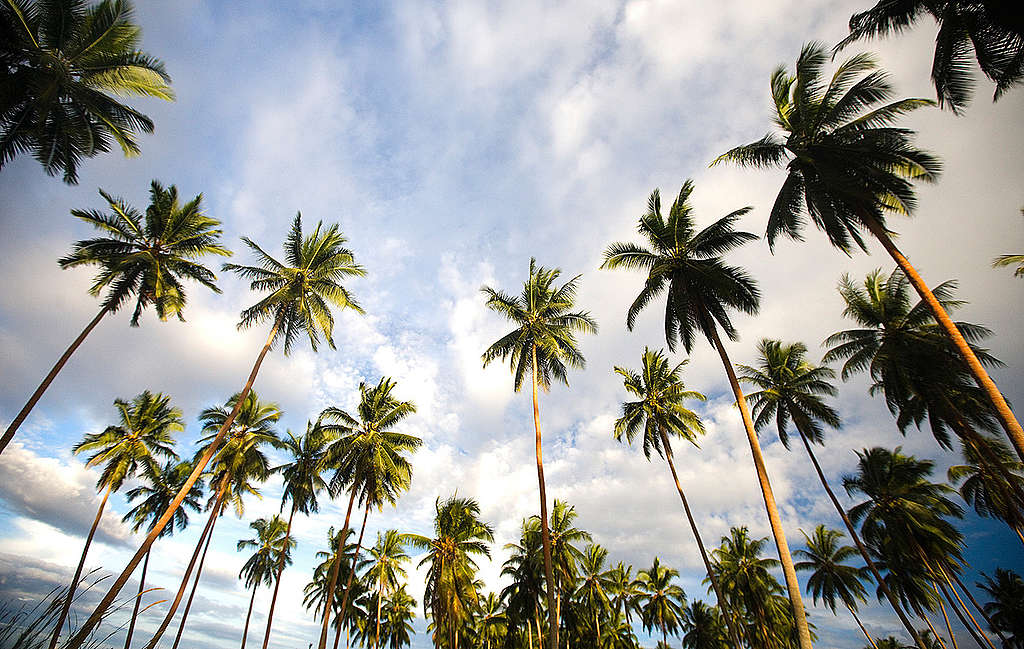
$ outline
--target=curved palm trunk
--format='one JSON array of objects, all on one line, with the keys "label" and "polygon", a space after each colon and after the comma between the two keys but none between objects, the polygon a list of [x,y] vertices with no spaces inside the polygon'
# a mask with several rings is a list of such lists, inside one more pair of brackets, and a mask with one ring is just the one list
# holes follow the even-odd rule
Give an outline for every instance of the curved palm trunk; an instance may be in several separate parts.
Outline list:
[{"label": "curved palm trunk", "polygon": [[285,562],[292,523],[296,508],[293,500],[293,506],[289,517],[284,541],[284,545],[279,557],[274,589],[271,604],[268,615],[267,625],[263,642],[262,649],[267,649],[268,645],[278,592]]},{"label": "curved palm trunk", "polygon": [[549,624],[549,644],[552,649],[558,649],[558,624],[556,616],[555,593],[556,587],[553,577],[550,538],[548,523],[548,512],[546,502],[546,490],[542,452],[542,437],[539,419],[537,360],[536,347],[532,351],[532,395],[535,430],[535,450],[541,511],[541,527],[549,616],[552,620]]},{"label": "curved palm trunk", "polygon": [[207,545],[218,517],[218,513],[226,490],[226,480],[222,480],[216,501],[210,515],[184,574],[178,590],[169,610],[157,631],[146,645],[144,649],[154,649],[172,620],[180,603],[201,549]]},{"label": "curved palm trunk", "polygon": [[103,617],[138,564],[167,525],[208,464],[214,453],[219,447],[250,391],[265,357],[270,349],[283,320],[284,312],[280,311],[276,317],[274,325],[254,364],[247,382],[240,393],[235,406],[219,430],[217,435],[197,464],[175,498],[150,532],[133,557],[76,635],[72,638],[64,649],[80,649]]},{"label": "curved palm trunk", "polygon": [[863,544],[852,522],[832,490],[818,462],[807,437],[803,433],[798,425],[797,431],[822,485],[844,523],[854,543],[872,574],[876,582],[882,590],[903,625],[919,649],[927,649],[900,605],[898,600],[891,591],[879,572],[867,549]]},{"label": "curved palm trunk", "polygon": [[364,515],[351,566],[342,598],[341,608],[338,615],[339,623],[344,623],[346,615],[348,600],[354,576],[364,534],[371,503],[368,497],[364,513]]},{"label": "curved palm trunk", "polygon": [[916,270],[894,244],[885,228],[873,217],[865,213],[861,215],[867,228],[879,241],[906,275],[920,296],[928,305],[941,327],[949,337],[963,358],[979,387],[983,389],[991,401],[999,420],[1015,448],[1019,457],[1024,461],[1024,431],[995,383],[988,374],[953,321]]},{"label": "curved palm trunk", "polygon": [[860,620],[853,608],[847,605],[849,611],[857,623],[859,627],[871,645],[873,649],[878,649],[877,645]]},{"label": "curved palm trunk", "polygon": [[208,550],[212,541],[213,527],[211,527],[210,533],[207,537],[206,542],[196,572],[192,587],[177,631],[172,645],[172,649],[177,649],[180,642],[187,619],[191,609],[191,605],[193,601],[203,569]]},{"label": "curved palm trunk", "polygon": [[330,617],[330,613],[333,608],[334,596],[341,562],[343,558],[345,542],[350,523],[350,518],[356,495],[356,490],[353,486],[347,508],[344,526],[342,530],[337,553],[333,563],[328,584],[328,588],[325,593],[324,616],[318,645],[318,649],[326,649]]},{"label": "curved palm trunk", "polygon": [[[989,626],[1001,639],[1005,643],[1009,641],[1003,634],[997,625],[994,624],[992,620],[981,605],[977,601],[966,586],[954,572],[942,570],[943,574],[946,578],[948,582],[950,576],[960,587],[967,596],[975,608],[983,617]],[[949,585],[955,594],[956,590],[951,583]]]},{"label": "curved palm trunk", "polygon": [[130,649],[131,642],[139,610],[142,597],[144,593],[145,582],[148,566],[150,556],[150,552],[147,552],[144,559],[142,572],[139,586],[138,593],[135,599],[132,617],[130,623],[126,637],[124,649]]},{"label": "curved palm trunk", "polygon": [[49,645],[49,649],[54,649],[57,643],[68,614],[84,565],[92,540],[101,518],[103,510],[113,487],[109,486],[104,494],[89,532],[77,567],[66,595],[55,627]]},{"label": "curved palm trunk", "polygon": [[28,401],[15,417],[0,439],[0,454],[2,454],[20,426],[65,364],[99,322],[109,311],[109,307],[103,307],[65,351],[30,397]]},{"label": "curved palm trunk", "polygon": [[721,342],[713,322],[710,328],[713,342],[719,353],[740,410],[754,462],[763,497],[782,566],[790,601],[792,606],[800,649],[812,649],[810,634],[798,582],[782,524],[778,511],[760,447],[749,411],[729,357]]},{"label": "curved palm trunk", "polygon": [[740,649],[742,646],[724,597],[719,585],[717,577],[710,562],[704,545],[698,529],[694,520],[674,465],[673,454],[669,438],[662,427],[660,433],[667,461],[687,518],[697,544],[709,578],[712,584],[719,606],[727,625],[735,649]]},{"label": "curved palm trunk", "polygon": [[253,588],[253,593],[250,600],[241,643],[241,649],[245,649],[245,648],[251,615],[253,608],[254,601],[259,584],[257,582]]}]

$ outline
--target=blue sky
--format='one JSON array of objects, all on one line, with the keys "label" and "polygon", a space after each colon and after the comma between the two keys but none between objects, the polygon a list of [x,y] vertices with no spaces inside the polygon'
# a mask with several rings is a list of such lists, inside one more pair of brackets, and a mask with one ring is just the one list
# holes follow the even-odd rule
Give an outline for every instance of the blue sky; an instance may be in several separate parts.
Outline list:
[{"label": "blue sky", "polygon": [[[623,325],[626,306],[641,286],[639,276],[598,271],[601,252],[610,241],[628,240],[653,187],[673,196],[687,176],[695,179],[694,205],[701,224],[752,204],[741,226],[760,235],[781,175],[706,165],[726,148],[761,137],[770,124],[768,77],[775,65],[793,62],[805,40],[837,41],[860,2],[653,1],[543,3],[513,3],[137,3],[145,50],[166,61],[178,101],[137,103],[158,125],[136,159],[109,154],[83,163],[76,188],[49,177],[27,157],[0,172],[1,272],[8,280],[0,297],[0,421],[12,417],[52,361],[99,308],[86,293],[89,271],[60,271],[54,261],[91,232],[68,215],[71,208],[103,209],[97,186],[144,208],[150,179],[176,184],[183,197],[203,193],[206,211],[220,220],[239,264],[249,260],[238,239],[244,234],[275,252],[294,215],[340,223],[368,276],[350,283],[368,314],[338,316],[338,352],[271,354],[255,387],[285,410],[282,427],[297,431],[325,405],[354,406],[357,383],[391,375],[420,409],[408,430],[423,437],[412,490],[395,509],[371,515],[368,534],[388,528],[428,532],[434,499],[454,492],[477,498],[497,532],[494,563],[481,566],[487,587],[498,589],[502,547],[537,506],[528,394],[514,395],[507,369],[480,367],[479,354],[508,327],[483,307],[481,284],[516,291],[531,259],[583,276],[579,301],[601,324],[601,334],[581,341],[589,366],[541,398],[549,494],[576,505],[580,523],[618,559],[642,569],[655,554],[678,569],[689,597],[706,599],[699,560],[666,469],[612,440],[611,426],[624,393],[612,365],[637,366],[644,345],[663,346],[660,313],[652,308],[629,334]],[[234,330],[238,312],[255,300],[243,283],[222,275],[223,296],[192,288],[186,325],[145,316],[136,330],[123,312],[101,324],[55,382],[0,463],[0,591],[21,592],[67,578],[98,502],[92,476],[70,452],[70,445],[113,420],[112,401],[150,389],[170,393],[190,424],[181,439],[187,450],[198,435],[197,413],[238,391],[266,332]],[[921,110],[906,121],[946,164],[941,183],[921,189],[917,217],[892,221],[902,247],[931,283],[957,277],[966,305],[959,317],[992,327],[991,349],[1008,364],[993,375],[1013,403],[1024,403],[1024,352],[1017,341],[1022,282],[988,264],[993,256],[1024,250],[1022,165],[1024,92],[1014,91],[993,106],[985,81],[965,117]],[[761,314],[736,319],[743,339],[728,346],[734,361],[749,363],[762,336],[805,341],[818,358],[820,340],[845,326],[835,285],[841,275],[892,267],[879,248],[848,258],[826,247],[822,234],[808,230],[806,243],[782,242],[773,257],[761,240],[734,256],[761,282]],[[747,449],[717,355],[698,345],[686,372],[687,384],[710,397],[700,409],[709,431],[700,449],[678,449],[681,476],[709,545],[737,524],[765,537],[769,532]],[[235,577],[245,557],[233,550],[251,520],[278,510],[280,485],[270,482],[240,520],[227,516],[219,524],[186,642],[227,647],[237,641],[248,597]],[[923,432],[901,438],[882,402],[869,398],[863,379],[843,384],[837,404],[845,421],[820,458],[833,481],[854,468],[854,449],[881,444],[935,459],[940,476],[955,459]],[[762,442],[792,547],[818,522],[840,526],[805,459],[765,433]],[[312,633],[298,596],[330,526],[340,526],[345,503],[324,503],[320,516],[296,520],[296,562],[285,574],[272,647],[303,646]],[[925,24],[898,40],[870,44],[902,96],[932,96],[928,80],[933,29]],[[974,569],[1024,565],[1022,546],[1006,528],[968,515],[964,524]],[[116,496],[89,564],[118,570],[138,541],[116,524],[128,506]],[[172,588],[198,529],[164,541],[150,572],[156,585]],[[822,646],[850,649],[863,645],[852,619],[814,608]],[[865,611],[865,622],[875,634],[897,633],[895,617],[878,605]],[[261,631],[270,594],[259,593],[253,625]],[[422,598],[421,573],[414,573],[410,591]]]}]

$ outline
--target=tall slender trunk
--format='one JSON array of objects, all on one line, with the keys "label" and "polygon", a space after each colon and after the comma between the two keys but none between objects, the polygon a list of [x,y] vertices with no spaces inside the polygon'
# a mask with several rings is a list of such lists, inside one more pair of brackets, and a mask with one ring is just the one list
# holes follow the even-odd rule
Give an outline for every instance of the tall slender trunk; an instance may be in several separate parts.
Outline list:
[{"label": "tall slender trunk", "polygon": [[854,543],[879,586],[903,625],[919,649],[927,649],[896,598],[879,572],[867,549],[862,542],[852,522],[838,500],[830,486],[818,462],[807,437],[797,425],[798,433],[823,487],[843,521]]},{"label": "tall slender trunk", "polygon": [[943,639],[939,633],[938,633],[929,619],[923,612],[920,616],[922,618],[942,648],[943,649],[948,649],[948,647]]},{"label": "tall slender trunk", "polygon": [[718,581],[709,559],[697,526],[693,517],[674,465],[674,456],[669,439],[664,428],[660,428],[660,433],[667,461],[687,518],[697,544],[709,578],[712,584],[719,606],[727,625],[735,649],[741,649],[740,637],[736,630]]},{"label": "tall slender trunk", "polygon": [[714,343],[719,353],[740,410],[753,458],[765,505],[778,551],[794,616],[794,623],[796,628],[800,649],[812,649],[810,634],[798,582],[782,524],[778,511],[760,447],[749,411],[729,357],[719,337],[716,325],[712,322],[709,328]]},{"label": "tall slender trunk", "polygon": [[57,643],[68,614],[84,565],[90,546],[99,523],[106,503],[112,490],[112,485],[108,485],[100,504],[84,545],[80,559],[65,598],[49,644],[49,649],[54,649]]},{"label": "tall slender trunk", "polygon": [[379,648],[380,630],[380,618],[383,590],[383,581],[381,580],[379,585],[377,602],[376,625],[376,631],[374,645],[374,649]]},{"label": "tall slender trunk", "polygon": [[241,643],[241,649],[245,649],[250,620],[254,602],[259,583],[257,582],[253,588],[253,593],[250,600]]},{"label": "tall slender trunk", "polygon": [[276,316],[275,323],[265,344],[257,357],[246,384],[240,393],[235,406],[219,430],[215,438],[194,468],[192,472],[168,508],[157,522],[133,557],[76,635],[72,638],[64,649],[80,649],[103,617],[145,554],[162,532],[202,473],[215,452],[219,447],[250,391],[265,357],[270,349],[283,320],[284,312],[280,311]]},{"label": "tall slender trunk", "polygon": [[532,357],[532,395],[535,432],[535,450],[541,511],[541,526],[549,619],[549,644],[552,649],[559,649],[558,639],[559,631],[556,616],[555,595],[555,584],[553,576],[547,504],[542,451],[542,437],[539,418],[537,359],[536,346],[531,349]]},{"label": "tall slender trunk", "polygon": [[151,552],[147,552],[144,559],[142,572],[137,595],[135,599],[132,616],[127,633],[125,642],[124,649],[130,649],[131,642],[140,606],[141,601],[144,591],[146,576]]},{"label": "tall slender trunk", "polygon": [[350,518],[356,496],[356,489],[353,484],[347,508],[344,525],[342,530],[338,549],[332,566],[327,590],[325,594],[324,616],[318,645],[318,649],[326,649],[330,616],[330,612],[333,608],[334,597],[340,566],[344,557],[344,547],[350,523]]},{"label": "tall slender trunk", "polygon": [[214,527],[211,527],[205,543],[203,551],[197,568],[196,573],[190,593],[172,645],[172,649],[177,649],[183,633],[191,607],[205,563],[205,559],[212,541]]},{"label": "tall slender trunk", "polygon": [[878,649],[877,645],[860,620],[855,611],[851,606],[847,606],[848,609],[852,616],[853,616],[859,627],[871,645],[873,649]]},{"label": "tall slender trunk", "polygon": [[537,632],[537,641],[538,649],[543,649],[543,636],[541,626],[539,605],[535,605],[535,620]]},{"label": "tall slender trunk", "polygon": [[[949,636],[953,645],[953,649],[959,649],[957,641],[953,632],[951,626],[949,619],[944,606],[940,597],[938,601],[940,608],[940,610],[944,619]],[[935,595],[938,595],[937,591]],[[979,642],[979,646],[982,646]]]},{"label": "tall slender trunk", "polygon": [[104,307],[99,312],[89,323],[65,351],[30,397],[28,401],[14,418],[0,439],[0,454],[2,454],[20,426],[65,364],[99,322],[109,312],[109,307]]},{"label": "tall slender trunk", "polygon": [[[979,643],[983,648],[986,644],[990,649],[996,649],[991,640],[975,619],[945,575],[945,572],[941,566],[938,566],[939,571],[945,579],[946,584],[938,583],[940,589],[959,619]],[[950,596],[951,590],[955,597]],[[949,584],[949,590],[945,587]]]},{"label": "tall slender trunk", "polygon": [[[336,625],[334,641],[333,645],[333,649],[338,649],[341,635],[342,626],[339,621]],[[350,649],[350,630],[346,627],[345,631],[346,643],[346,649]]]},{"label": "tall slender trunk", "polygon": [[[990,628],[996,632],[1005,644],[1008,640],[1001,631],[993,622],[982,606],[978,603],[964,583],[960,579],[954,571],[947,571],[943,569],[943,573],[947,578],[947,583],[950,576],[957,583],[967,596],[977,611],[983,616]],[[949,585],[952,590],[956,592],[952,584]]]},{"label": "tall slender trunk", "polygon": [[285,563],[285,558],[288,552],[288,545],[293,518],[297,507],[293,500],[293,506],[288,520],[284,544],[279,556],[277,571],[270,609],[269,610],[267,624],[262,649],[267,649],[268,645],[278,592]]},{"label": "tall slender trunk", "polygon": [[532,629],[532,625],[528,622],[527,626],[528,636],[528,647],[529,649],[533,649]]},{"label": "tall slender trunk", "polygon": [[869,230],[879,241],[905,274],[920,296],[927,304],[942,328],[949,337],[966,363],[977,384],[987,394],[1004,429],[1016,449],[1018,455],[1024,462],[1024,431],[996,384],[991,378],[953,321],[916,270],[894,244],[887,230],[871,215],[864,212],[861,216]]},{"label": "tall slender trunk", "polygon": [[353,581],[354,576],[356,572],[356,567],[366,526],[367,519],[371,504],[371,499],[367,496],[367,501],[362,522],[360,533],[357,542],[351,566],[342,598],[341,608],[338,617],[342,624],[345,620],[349,596]]}]

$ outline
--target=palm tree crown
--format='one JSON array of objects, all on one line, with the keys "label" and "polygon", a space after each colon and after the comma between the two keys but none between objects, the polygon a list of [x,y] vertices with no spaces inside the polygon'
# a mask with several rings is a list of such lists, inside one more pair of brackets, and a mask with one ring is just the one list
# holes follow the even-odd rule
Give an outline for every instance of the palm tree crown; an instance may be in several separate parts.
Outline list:
[{"label": "palm tree crown", "polygon": [[279,560],[289,565],[292,563],[291,550],[296,544],[295,539],[286,539],[286,522],[277,514],[268,519],[262,518],[250,523],[249,527],[256,532],[256,539],[238,540],[237,551],[253,548],[257,549],[245,562],[239,574],[239,578],[244,578],[247,590],[261,584],[267,586],[272,585]]},{"label": "palm tree crown", "polygon": [[667,633],[676,634],[683,619],[683,608],[686,604],[685,594],[682,588],[671,581],[680,574],[676,570],[663,566],[656,556],[651,568],[639,572],[637,579],[641,586],[641,592],[639,605],[645,629],[657,629],[662,632],[663,640],[667,641]]},{"label": "palm tree crown", "polygon": [[[132,521],[132,532],[138,532],[144,524],[151,531],[185,483],[193,468],[190,462],[179,462],[170,459],[161,467],[155,464],[145,464],[142,469],[145,482],[125,493],[129,503],[138,498],[143,499],[123,516],[123,522]],[[188,508],[198,513],[201,509],[200,502],[203,492],[203,484],[197,481],[190,489],[182,503],[181,507],[175,511],[170,524],[161,532],[161,536],[169,536],[176,531],[182,531],[188,524]]]},{"label": "palm tree crown", "polygon": [[843,563],[859,554],[853,546],[839,545],[844,533],[837,530],[831,530],[819,524],[810,536],[803,534],[807,543],[807,550],[797,550],[795,554],[808,560],[795,564],[798,571],[813,571],[806,585],[808,593],[812,594],[816,606],[819,599],[835,614],[837,599],[854,612],[860,603],[865,601],[866,592],[861,580],[867,577],[866,569],[848,566]]}]

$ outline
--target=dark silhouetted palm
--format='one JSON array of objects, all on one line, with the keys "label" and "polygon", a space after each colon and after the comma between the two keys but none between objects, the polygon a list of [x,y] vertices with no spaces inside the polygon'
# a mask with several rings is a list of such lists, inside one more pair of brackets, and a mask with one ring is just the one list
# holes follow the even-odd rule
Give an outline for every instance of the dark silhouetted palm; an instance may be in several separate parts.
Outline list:
[{"label": "dark silhouetted palm", "polygon": [[695,600],[683,609],[683,617],[681,625],[683,645],[683,649],[728,649],[730,645],[727,639],[725,626],[719,609],[714,606],[710,606],[699,600]]},{"label": "dark silhouetted palm", "polygon": [[994,578],[983,574],[984,582],[977,585],[991,597],[992,601],[985,604],[984,609],[993,623],[993,630],[1005,632],[1012,640],[1003,644],[1006,649],[1024,649],[1024,581],[1018,573],[1000,568],[995,568]]},{"label": "dark silhouetted palm", "polygon": [[637,578],[641,592],[638,604],[645,629],[650,630],[656,629],[662,631],[663,641],[667,646],[667,636],[670,633],[677,635],[683,618],[683,609],[686,605],[685,594],[682,588],[671,581],[679,575],[678,571],[661,565],[660,560],[655,557],[651,568],[639,572]]},{"label": "dark silhouetted palm", "polygon": [[[964,499],[980,516],[997,518],[1013,529],[1024,544],[1024,505],[1019,496],[1024,489],[1024,463],[1017,461],[1008,448],[996,439],[979,437],[981,443],[974,447],[965,443],[962,450],[966,464],[949,467],[947,476],[950,483],[959,486],[959,492]],[[995,458],[995,468],[990,458]],[[983,446],[983,451],[976,447]]]}]

